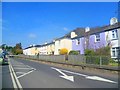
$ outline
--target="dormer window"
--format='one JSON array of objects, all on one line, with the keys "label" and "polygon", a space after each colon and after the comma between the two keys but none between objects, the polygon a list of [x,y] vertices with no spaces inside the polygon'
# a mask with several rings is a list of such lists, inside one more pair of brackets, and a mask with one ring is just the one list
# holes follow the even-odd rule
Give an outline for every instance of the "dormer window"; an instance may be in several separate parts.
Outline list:
[{"label": "dormer window", "polygon": [[118,35],[117,30],[113,30],[112,33],[112,39],[117,39],[118,37]]},{"label": "dormer window", "polygon": [[98,42],[100,41],[100,34],[101,33],[95,35],[95,41]]}]

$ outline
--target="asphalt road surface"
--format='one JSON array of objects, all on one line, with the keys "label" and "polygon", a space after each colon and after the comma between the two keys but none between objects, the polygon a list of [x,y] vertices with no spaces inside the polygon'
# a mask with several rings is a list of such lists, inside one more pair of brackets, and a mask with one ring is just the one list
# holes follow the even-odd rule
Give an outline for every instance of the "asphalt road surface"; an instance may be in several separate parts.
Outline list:
[{"label": "asphalt road surface", "polygon": [[53,66],[48,65],[39,63],[33,61],[18,59],[12,59],[11,57],[10,62],[20,83],[23,89],[24,88],[118,88],[118,77],[114,77],[104,76],[103,77],[102,72],[100,76],[92,74],[85,72],[87,73],[80,72],[80,71],[78,72],[70,70],[65,70],[67,69],[60,68]]},{"label": "asphalt road surface", "polygon": [[0,66],[0,90],[4,88],[4,89],[7,88],[13,88],[13,85],[10,73],[11,73],[9,67],[9,65],[2,65],[4,66]]}]

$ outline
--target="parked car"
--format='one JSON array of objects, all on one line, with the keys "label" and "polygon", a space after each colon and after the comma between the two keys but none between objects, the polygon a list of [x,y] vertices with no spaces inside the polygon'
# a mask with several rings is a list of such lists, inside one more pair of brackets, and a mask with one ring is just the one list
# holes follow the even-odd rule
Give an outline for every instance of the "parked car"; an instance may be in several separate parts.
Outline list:
[{"label": "parked car", "polygon": [[8,62],[8,58],[5,52],[1,52],[3,53],[0,53],[0,65],[8,65],[9,63]]},{"label": "parked car", "polygon": [[0,53],[0,65],[2,65],[3,60],[2,53]]}]

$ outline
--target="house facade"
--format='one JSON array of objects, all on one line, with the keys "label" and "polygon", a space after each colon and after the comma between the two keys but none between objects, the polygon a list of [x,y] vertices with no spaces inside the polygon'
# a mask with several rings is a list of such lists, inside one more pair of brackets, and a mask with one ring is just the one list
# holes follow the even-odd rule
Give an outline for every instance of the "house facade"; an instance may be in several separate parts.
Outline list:
[{"label": "house facade", "polygon": [[37,55],[38,54],[38,50],[37,46],[31,46],[29,47],[28,47],[23,50],[23,54],[26,55]]},{"label": "house facade", "polygon": [[84,54],[85,49],[91,49],[96,50],[102,47],[104,47],[108,45],[111,47],[110,54],[111,52],[111,57],[114,58],[118,58],[116,57],[120,56],[120,22],[117,21],[117,18],[113,17],[115,18],[111,18],[110,23],[110,25],[108,25],[100,27],[95,27],[89,28],[91,27],[81,28],[77,28],[64,36],[54,40],[55,41],[49,42],[51,43],[46,43],[42,45],[38,45],[30,47],[27,48],[23,50],[23,53],[26,55],[35,55],[39,53],[41,55],[59,55],[59,53],[60,49],[64,48],[68,49],[68,52],[72,50],[76,50],[77,51],[81,54]]},{"label": "house facade", "polygon": [[26,55],[32,55],[31,52],[31,48],[33,47],[28,47],[24,49],[23,50],[23,54]]},{"label": "house facade", "polygon": [[[120,56],[119,51],[120,53],[120,26],[119,28],[115,28],[109,31],[105,32],[107,39],[106,37],[106,41],[110,44],[111,48],[111,57],[113,58],[117,58],[118,56],[119,54]],[[115,17],[110,20],[110,25],[114,25],[118,23],[117,17],[116,19]],[[119,27],[119,24],[118,25]]]},{"label": "house facade", "polygon": [[49,42],[51,43],[46,43],[42,45],[39,47],[38,48],[39,54],[42,55],[53,55],[54,53],[54,49],[55,47],[54,42]]},{"label": "house facade", "polygon": [[[116,18],[113,18],[109,21],[111,22],[110,25],[105,26],[101,27],[89,28],[88,27],[84,29],[85,30],[79,29],[74,31],[75,35],[77,36],[75,37],[73,37],[72,40],[72,50],[75,50],[80,52],[80,54],[84,54],[85,49],[91,49],[95,50],[99,48],[104,47],[108,45],[112,46],[111,47],[111,57],[113,58],[117,58],[118,56],[118,55],[120,48],[120,36],[119,38],[120,34],[119,35],[120,31],[120,27],[119,23],[118,23]],[[79,35],[78,33],[75,33],[77,31],[79,31]]]},{"label": "house facade", "polygon": [[[85,28],[84,33],[84,35],[77,35],[80,37],[76,37],[72,39],[72,50],[76,50],[77,51],[81,54],[84,54],[85,49],[94,49],[95,50],[102,47],[106,46],[105,33],[106,32],[98,33],[87,33],[86,31],[88,28],[89,27]],[[92,32],[90,30],[90,28],[88,32]]]},{"label": "house facade", "polygon": [[72,51],[72,43],[71,38],[67,37],[61,37],[63,38],[56,39],[55,42],[55,46],[54,55],[59,55],[59,53],[60,49],[65,48],[68,50],[68,53],[71,49]]}]

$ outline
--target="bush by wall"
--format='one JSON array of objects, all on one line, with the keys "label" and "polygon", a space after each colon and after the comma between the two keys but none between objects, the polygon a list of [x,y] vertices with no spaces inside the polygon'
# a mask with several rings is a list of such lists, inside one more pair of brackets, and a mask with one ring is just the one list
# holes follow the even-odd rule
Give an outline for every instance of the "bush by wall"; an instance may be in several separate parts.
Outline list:
[{"label": "bush by wall", "polygon": [[64,55],[68,54],[68,50],[65,48],[60,49],[60,53],[59,51],[60,55]]},{"label": "bush by wall", "polygon": [[106,56],[110,56],[110,47],[108,46],[104,47],[101,48],[97,49],[96,48],[95,54],[98,55]]},{"label": "bush by wall", "polygon": [[86,57],[87,55],[92,56],[90,55],[95,55],[95,54],[94,50],[90,49],[86,49],[85,52]]},{"label": "bush by wall", "polygon": [[69,55],[78,55],[80,53],[78,51],[72,50],[69,52]]}]

